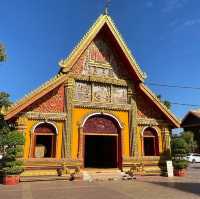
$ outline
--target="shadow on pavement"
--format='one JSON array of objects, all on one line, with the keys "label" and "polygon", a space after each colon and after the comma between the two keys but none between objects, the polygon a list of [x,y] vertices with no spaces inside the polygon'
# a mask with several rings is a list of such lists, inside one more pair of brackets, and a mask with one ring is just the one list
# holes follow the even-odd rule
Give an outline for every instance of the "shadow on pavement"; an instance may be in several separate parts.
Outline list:
[{"label": "shadow on pavement", "polygon": [[158,185],[163,186],[171,188],[177,189],[181,191],[187,192],[199,195],[200,197],[200,183],[184,182],[148,182],[156,185]]},{"label": "shadow on pavement", "polygon": [[193,169],[200,169],[200,167],[190,167]]},{"label": "shadow on pavement", "polygon": [[190,168],[193,169],[200,169],[200,165],[190,165]]}]

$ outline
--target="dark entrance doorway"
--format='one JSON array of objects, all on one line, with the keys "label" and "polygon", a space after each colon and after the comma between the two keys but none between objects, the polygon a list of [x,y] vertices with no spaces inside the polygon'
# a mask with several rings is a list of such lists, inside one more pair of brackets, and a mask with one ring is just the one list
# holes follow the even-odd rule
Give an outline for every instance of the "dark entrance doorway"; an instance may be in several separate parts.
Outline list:
[{"label": "dark entrance doorway", "polygon": [[116,168],[117,166],[117,136],[111,136],[93,135],[86,135],[85,138],[85,167],[104,168]]},{"label": "dark entrance doorway", "polygon": [[34,131],[33,144],[33,155],[32,153],[33,158],[55,158],[56,154],[56,130],[54,126],[52,124],[48,123],[41,123],[36,127]]},{"label": "dark entrance doorway", "polygon": [[154,139],[153,137],[144,137],[144,152],[145,156],[154,156],[155,154]]},{"label": "dark entrance doorway", "polygon": [[54,150],[55,152],[54,147],[54,136],[50,135],[37,135],[36,138],[36,147],[39,146],[37,147],[43,146],[44,150],[44,158],[47,158],[54,157]]},{"label": "dark entrance doorway", "polygon": [[150,128],[145,129],[145,131],[143,133],[143,144],[144,156],[158,156],[159,154],[159,149],[158,136],[156,131],[155,130],[155,129],[148,127]]},{"label": "dark entrance doorway", "polygon": [[84,139],[84,147],[83,151],[84,151],[83,155],[84,161],[84,167],[103,168],[121,168],[122,163],[121,140],[121,130],[119,126],[117,121],[113,118],[107,115],[99,114],[100,115],[95,115],[88,118],[83,127]]}]

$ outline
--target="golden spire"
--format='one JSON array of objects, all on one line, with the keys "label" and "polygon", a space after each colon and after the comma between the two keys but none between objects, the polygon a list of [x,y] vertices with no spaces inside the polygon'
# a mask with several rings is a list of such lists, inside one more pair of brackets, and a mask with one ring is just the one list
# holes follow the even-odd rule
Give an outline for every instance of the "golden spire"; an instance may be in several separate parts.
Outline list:
[{"label": "golden spire", "polygon": [[107,15],[109,15],[108,10],[109,5],[111,1],[112,0],[105,0],[105,4],[104,13],[102,14]]}]

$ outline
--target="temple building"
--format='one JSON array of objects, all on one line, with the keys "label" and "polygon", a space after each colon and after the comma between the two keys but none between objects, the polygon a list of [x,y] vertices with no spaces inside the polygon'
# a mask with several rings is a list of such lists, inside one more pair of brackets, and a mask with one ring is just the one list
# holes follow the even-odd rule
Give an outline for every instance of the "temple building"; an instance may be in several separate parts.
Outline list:
[{"label": "temple building", "polygon": [[170,137],[172,129],[179,127],[180,122],[171,112],[144,83],[146,77],[140,68],[117,29],[111,18],[108,14],[102,14],[99,17],[68,57],[59,62],[60,69],[58,75],[41,86],[14,104],[7,112],[5,118],[10,123],[15,123],[19,131],[25,134],[24,156],[25,170],[24,175],[53,175],[59,165],[63,164],[71,168],[79,166],[82,170],[89,168],[115,168],[121,170],[125,170],[135,165],[142,166],[142,173],[155,173],[160,171],[159,163],[165,158],[165,152],[170,151]]}]

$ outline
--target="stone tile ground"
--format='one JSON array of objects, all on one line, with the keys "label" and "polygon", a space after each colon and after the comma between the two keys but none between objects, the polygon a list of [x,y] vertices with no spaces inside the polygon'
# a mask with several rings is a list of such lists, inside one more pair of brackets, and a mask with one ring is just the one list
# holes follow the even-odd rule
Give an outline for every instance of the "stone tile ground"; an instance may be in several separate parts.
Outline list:
[{"label": "stone tile ground", "polygon": [[191,199],[200,198],[200,164],[194,164],[196,165],[191,165],[188,171],[188,176],[183,178],[179,177],[168,178],[164,177],[139,177],[135,180],[131,181],[114,181],[92,182],[72,181],[74,182],[64,181],[37,182],[27,183],[21,183],[15,186],[8,186],[0,185],[0,199],[56,199],[84,199],[129,199],[133,198],[138,199]]}]

